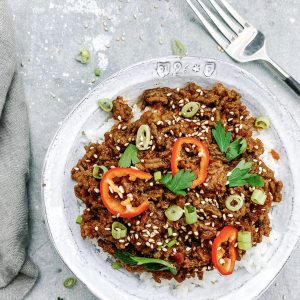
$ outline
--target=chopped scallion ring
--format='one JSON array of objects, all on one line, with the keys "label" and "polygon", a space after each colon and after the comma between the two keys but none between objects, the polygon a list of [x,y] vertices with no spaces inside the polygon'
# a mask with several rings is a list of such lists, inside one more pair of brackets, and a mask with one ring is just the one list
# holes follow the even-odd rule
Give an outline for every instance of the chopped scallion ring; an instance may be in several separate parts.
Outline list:
[{"label": "chopped scallion ring", "polygon": [[170,241],[169,241],[166,246],[169,248],[173,247],[177,242],[177,240],[175,239]]},{"label": "chopped scallion ring", "polygon": [[182,208],[176,205],[172,205],[168,207],[168,208],[165,212],[165,214],[168,220],[172,221],[176,221],[180,219],[183,214],[183,212]]},{"label": "chopped scallion ring", "polygon": [[77,280],[73,277],[68,277],[64,280],[63,284],[65,288],[69,288],[69,289],[71,288],[76,284]]},{"label": "chopped scallion ring", "polygon": [[98,105],[102,110],[106,112],[110,112],[112,110],[113,106],[112,101],[110,99],[104,98],[102,100],[101,98],[98,102]]},{"label": "chopped scallion ring", "polygon": [[266,129],[270,127],[270,119],[268,117],[262,116],[260,117],[258,117],[255,122],[255,127],[261,129]]},{"label": "chopped scallion ring", "polygon": [[185,219],[187,224],[194,224],[197,220],[198,216],[197,215],[196,208],[193,206],[189,205],[184,207]]},{"label": "chopped scallion ring", "polygon": [[154,172],[154,181],[158,181],[161,180],[162,176],[162,175],[161,171],[158,171]]},{"label": "chopped scallion ring", "polygon": [[258,189],[255,189],[252,194],[251,199],[251,201],[255,203],[260,205],[264,205],[266,198],[266,194],[262,191]]},{"label": "chopped scallion ring", "polygon": [[168,226],[167,233],[168,236],[172,236],[173,234],[173,230],[170,226],[169,228]]},{"label": "chopped scallion ring", "polygon": [[90,58],[90,53],[88,49],[84,48],[83,47],[77,55],[76,55],[75,59],[81,63],[83,64],[87,64],[89,62]]},{"label": "chopped scallion ring", "polygon": [[200,107],[199,103],[195,102],[189,102],[183,106],[181,111],[181,115],[186,118],[192,118],[198,111]]},{"label": "chopped scallion ring", "polygon": [[244,203],[244,201],[242,197],[238,195],[231,195],[227,197],[225,201],[225,205],[228,210],[235,212],[241,209]]},{"label": "chopped scallion ring", "polygon": [[150,142],[151,138],[151,133],[149,125],[141,125],[138,130],[137,132],[136,141],[136,147],[140,150],[145,150],[149,149]]},{"label": "chopped scallion ring", "polygon": [[93,177],[97,179],[101,179],[102,178],[102,174],[99,174],[100,168],[103,172],[103,174],[108,171],[108,168],[102,165],[103,166],[99,166],[95,164],[93,167],[93,171],[92,173]]},{"label": "chopped scallion ring", "polygon": [[238,248],[242,250],[250,250],[248,249],[252,248],[252,239],[251,232],[245,231],[239,231],[238,234],[238,239],[237,237],[238,244]]},{"label": "chopped scallion ring", "polygon": [[112,266],[113,269],[117,270],[121,268],[122,268],[122,264],[120,262],[116,261],[114,262],[113,262],[111,266]]},{"label": "chopped scallion ring", "polygon": [[127,233],[127,227],[121,223],[119,222],[113,222],[112,227],[112,235],[114,239],[120,239],[126,237]]},{"label": "chopped scallion ring", "polygon": [[179,40],[177,39],[175,39],[171,41],[171,46],[173,55],[185,56],[187,53],[187,49],[185,45]]},{"label": "chopped scallion ring", "polygon": [[95,68],[94,73],[96,77],[97,75],[97,77],[101,75],[101,71],[100,68],[96,67],[98,68]]},{"label": "chopped scallion ring", "polygon": [[81,224],[82,222],[82,216],[78,215],[76,219],[76,223],[78,224]]}]

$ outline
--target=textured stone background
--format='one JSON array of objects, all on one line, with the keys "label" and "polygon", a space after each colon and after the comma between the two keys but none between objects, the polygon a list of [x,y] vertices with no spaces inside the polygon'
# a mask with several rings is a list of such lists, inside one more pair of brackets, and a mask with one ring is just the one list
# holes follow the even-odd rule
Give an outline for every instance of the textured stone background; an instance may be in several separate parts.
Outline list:
[{"label": "textured stone background", "polygon": [[[194,16],[183,0],[111,0],[107,1],[103,0],[10,0],[20,48],[21,69],[24,79],[30,121],[32,154],[30,190],[30,224],[31,234],[30,255],[40,269],[40,276],[36,285],[25,299],[55,299],[59,296],[67,300],[92,300],[96,298],[79,282],[72,290],[65,289],[62,284],[63,279],[71,273],[57,255],[49,239],[45,225],[41,207],[40,180],[43,161],[47,148],[55,132],[72,107],[98,82],[120,69],[138,61],[171,54],[170,39],[177,37],[186,44],[191,55],[207,56],[232,62],[230,58],[218,50],[217,46],[199,24],[194,21]],[[270,55],[300,81],[299,55],[300,43],[300,0],[246,0],[242,1],[232,0],[231,2],[242,15],[266,34]],[[278,277],[260,299],[300,299],[300,243]],[[259,62],[242,65],[272,90],[293,115],[300,124],[300,99],[283,84],[265,67]],[[85,66],[75,62],[74,56],[82,46],[88,47],[92,54],[92,62]],[[93,70],[98,64],[104,72],[99,79],[94,77]]]}]

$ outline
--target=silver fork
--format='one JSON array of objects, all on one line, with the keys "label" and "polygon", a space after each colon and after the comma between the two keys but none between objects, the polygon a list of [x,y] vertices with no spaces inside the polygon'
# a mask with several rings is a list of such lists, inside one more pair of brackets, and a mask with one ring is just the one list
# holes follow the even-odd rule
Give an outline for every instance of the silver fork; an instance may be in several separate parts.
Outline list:
[{"label": "silver fork", "polygon": [[[214,10],[218,13],[219,17],[200,0],[185,0],[187,2],[206,28],[210,34],[224,51],[235,60],[239,62],[248,62],[258,60],[264,61],[270,64],[274,70],[278,72],[285,83],[300,96],[300,84],[268,56],[266,49],[265,37],[263,33],[258,30],[252,25],[242,18],[230,4],[225,0],[218,0],[222,3],[223,8],[214,0],[208,0],[214,8]],[[197,1],[205,13],[206,17],[201,13],[195,5]],[[213,25],[206,19],[208,18],[215,24]]]}]

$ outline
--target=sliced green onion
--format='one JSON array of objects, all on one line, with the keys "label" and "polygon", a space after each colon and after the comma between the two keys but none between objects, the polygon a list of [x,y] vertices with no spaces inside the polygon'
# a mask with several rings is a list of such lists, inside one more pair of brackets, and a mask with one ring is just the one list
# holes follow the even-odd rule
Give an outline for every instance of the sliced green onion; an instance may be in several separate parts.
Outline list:
[{"label": "sliced green onion", "polygon": [[240,149],[239,154],[242,154],[246,151],[247,147],[247,143],[246,139],[243,138],[240,143]]},{"label": "sliced green onion", "polygon": [[255,203],[260,205],[264,205],[266,198],[266,194],[262,191],[258,189],[255,189],[252,194],[251,199],[251,201]]},{"label": "sliced green onion", "polygon": [[179,40],[177,39],[173,39],[171,42],[171,46],[173,55],[185,56],[187,53],[187,49],[185,45]]},{"label": "sliced green onion", "polygon": [[127,227],[121,223],[119,222],[113,222],[112,227],[112,235],[114,239],[120,239],[126,237],[127,233]]},{"label": "sliced green onion", "polygon": [[227,209],[234,212],[240,210],[242,207],[244,203],[244,201],[242,197],[238,195],[231,195],[227,197],[225,201],[225,205]]},{"label": "sliced green onion", "polygon": [[168,220],[172,221],[176,221],[180,219],[183,214],[183,212],[182,208],[176,205],[172,205],[168,207],[168,208],[165,212],[165,214]]},{"label": "sliced green onion", "polygon": [[76,55],[75,59],[81,63],[83,64],[87,64],[89,62],[90,58],[90,53],[87,48],[82,48],[78,54]]},{"label": "sliced green onion", "polygon": [[238,244],[238,248],[241,250],[248,250],[252,248],[252,247],[251,243],[247,243],[239,242],[236,244]]},{"label": "sliced green onion", "polygon": [[175,239],[170,241],[169,241],[166,246],[169,248],[173,247],[177,242],[177,240]]},{"label": "sliced green onion", "polygon": [[252,248],[252,241],[251,232],[245,231],[239,231],[238,234],[238,239],[237,237],[238,243],[238,248],[242,250],[250,250],[248,249]]},{"label": "sliced green onion", "polygon": [[103,174],[108,171],[108,168],[102,165],[100,166],[95,164],[93,167],[93,171],[92,173],[93,177],[97,179],[101,179],[102,178],[102,174],[99,173],[100,169],[103,171]]},{"label": "sliced green onion", "polygon": [[97,77],[101,75],[101,71],[100,68],[96,67],[98,68],[95,68],[94,73],[96,77],[97,75]]},{"label": "sliced green onion", "polygon": [[68,277],[64,280],[63,284],[65,288],[71,288],[76,284],[77,280],[73,277]]},{"label": "sliced green onion", "polygon": [[112,266],[113,269],[117,270],[121,268],[122,268],[122,264],[120,262],[116,261],[117,262],[113,262],[111,266]]},{"label": "sliced green onion", "polygon": [[137,132],[136,141],[136,147],[140,150],[145,150],[149,149],[149,146],[151,138],[151,134],[149,125],[141,125],[138,130]]},{"label": "sliced green onion", "polygon": [[262,129],[266,129],[270,127],[270,120],[269,118],[264,116],[261,116],[257,118],[255,122],[255,127]]},{"label": "sliced green onion", "polygon": [[112,110],[113,106],[112,101],[110,99],[104,98],[102,100],[101,98],[98,102],[98,105],[102,110],[106,112],[110,112]]},{"label": "sliced green onion", "polygon": [[186,118],[190,118],[194,116],[198,111],[200,107],[199,103],[195,102],[189,102],[182,107],[181,111],[181,115]]},{"label": "sliced green onion", "polygon": [[83,223],[82,222],[82,216],[80,215],[78,215],[76,219],[76,223],[79,224]]},{"label": "sliced green onion", "polygon": [[169,228],[168,226],[167,233],[168,236],[172,236],[173,234],[173,230],[170,226]]},{"label": "sliced green onion", "polygon": [[186,206],[184,208],[185,217],[185,220],[187,224],[194,224],[197,220],[198,216],[197,215],[196,208],[190,205]]},{"label": "sliced green onion", "polygon": [[161,180],[162,176],[162,175],[161,171],[158,171],[154,172],[154,181],[158,181]]}]

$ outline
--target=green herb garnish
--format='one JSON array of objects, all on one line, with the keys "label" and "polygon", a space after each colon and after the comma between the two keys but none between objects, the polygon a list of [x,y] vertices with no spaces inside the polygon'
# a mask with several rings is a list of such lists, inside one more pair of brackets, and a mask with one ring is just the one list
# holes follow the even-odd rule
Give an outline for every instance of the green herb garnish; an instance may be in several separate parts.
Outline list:
[{"label": "green herb garnish", "polygon": [[82,222],[82,216],[80,215],[78,215],[76,219],[76,223],[79,224],[83,223]]},{"label": "green herb garnish", "polygon": [[252,162],[247,162],[243,160],[239,162],[239,163],[232,171],[230,175],[227,178],[229,183],[229,187],[243,186],[249,184],[247,185],[256,186],[264,186],[264,181],[261,176],[260,176],[256,174],[250,174],[249,171],[250,171],[252,166]]},{"label": "green herb garnish", "polygon": [[69,276],[71,277],[67,277],[64,281],[63,284],[65,288],[71,288],[76,284],[77,280],[73,277]]},{"label": "green herb garnish", "polygon": [[149,270],[154,271],[169,270],[172,274],[176,275],[177,273],[176,267],[172,264],[164,260],[152,258],[141,257],[135,256],[126,251],[122,251],[118,250],[115,254],[115,257],[120,260],[124,263],[130,265],[145,265],[145,268]]},{"label": "green herb garnish", "polygon": [[87,64],[89,62],[90,58],[90,53],[88,49],[84,48],[83,47],[77,55],[76,55],[75,59],[79,62],[83,64]]},{"label": "green herb garnish", "polygon": [[100,68],[96,67],[98,68],[95,68],[94,72],[95,76],[99,77],[101,75],[101,71]]},{"label": "green herb garnish", "polygon": [[215,129],[212,129],[212,133],[218,145],[221,152],[226,152],[230,144],[231,134],[230,132],[225,132],[225,130],[220,120],[216,123]]},{"label": "green herb garnish", "polygon": [[122,264],[120,262],[116,261],[114,262],[113,262],[111,266],[112,266],[113,269],[117,270],[121,268],[122,268]]},{"label": "green herb garnish", "polygon": [[138,158],[138,151],[136,146],[132,144],[129,144],[124,152],[121,157],[119,161],[119,166],[123,168],[126,168],[136,164],[140,162],[140,161]]},{"label": "green herb garnish", "polygon": [[184,56],[187,54],[187,49],[185,45],[179,40],[177,39],[173,39],[171,42],[171,46],[173,55]]},{"label": "green herb garnish", "polygon": [[217,144],[218,144],[220,151],[226,154],[226,158],[230,161],[234,159],[245,152],[247,148],[247,144],[246,139],[242,138],[236,140],[231,143],[230,144],[231,137],[231,133],[226,131],[220,120],[219,120],[216,125],[214,129],[212,129],[212,133]]},{"label": "green herb garnish", "polygon": [[182,169],[173,177],[170,173],[165,174],[160,181],[160,183],[164,185],[164,186],[172,192],[178,195],[186,195],[186,193],[184,190],[192,186],[193,182],[195,179],[195,173],[191,171],[186,171]]},{"label": "green herb garnish", "polygon": [[227,160],[231,161],[241,154],[242,154],[246,151],[247,147],[247,143],[245,139],[240,138],[231,143],[230,144],[227,150],[226,155]]}]

